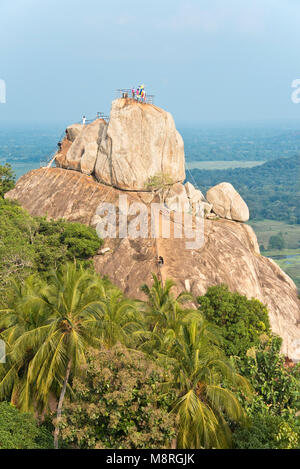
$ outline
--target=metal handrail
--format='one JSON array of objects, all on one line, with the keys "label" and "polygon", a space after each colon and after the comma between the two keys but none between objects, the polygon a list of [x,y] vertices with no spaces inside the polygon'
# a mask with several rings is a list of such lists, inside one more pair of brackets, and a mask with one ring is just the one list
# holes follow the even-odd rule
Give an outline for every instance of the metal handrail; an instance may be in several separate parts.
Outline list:
[{"label": "metal handrail", "polygon": [[[58,150],[57,145],[54,150],[48,155],[42,158],[40,158],[40,167],[44,167],[45,164],[49,164],[56,154]],[[109,116],[105,116],[103,112],[100,113],[100,111],[94,119],[85,120],[87,125],[93,122],[98,119],[102,119],[106,121],[108,123],[110,118]],[[59,139],[60,143],[63,139],[66,133],[66,131],[64,131],[61,135]],[[83,125],[82,121],[76,123],[76,124]]]},{"label": "metal handrail", "polygon": [[150,94],[152,95],[146,93],[145,99],[140,99],[135,95],[133,98],[132,93],[132,89],[117,89],[116,92],[116,97],[118,98],[133,99],[137,101],[144,102],[145,102],[149,104],[154,104],[154,101],[155,95]]},{"label": "metal handrail", "polygon": [[[136,96],[132,97],[132,89],[117,89],[116,92],[117,98],[128,98],[133,99],[139,102],[151,104],[154,104],[154,100],[155,96],[146,93],[145,98],[140,98],[140,99]],[[93,122],[98,119],[102,119],[108,123],[109,123],[110,116],[105,116],[103,112],[98,112],[94,119],[86,119],[85,124],[89,124]],[[44,163],[49,164],[54,157],[57,152],[57,148],[48,155],[44,158],[40,158],[40,166],[44,166],[41,164]],[[61,142],[65,134],[65,130],[60,138],[59,142]],[[83,125],[82,121],[76,123]]]},{"label": "metal handrail", "polygon": [[[57,144],[54,150],[48,155],[43,158],[40,158],[40,167],[44,166],[43,165],[42,163],[44,163],[48,164],[54,157],[57,152]],[[59,139],[59,141],[60,143],[65,135],[66,131],[64,131],[61,135]]]}]

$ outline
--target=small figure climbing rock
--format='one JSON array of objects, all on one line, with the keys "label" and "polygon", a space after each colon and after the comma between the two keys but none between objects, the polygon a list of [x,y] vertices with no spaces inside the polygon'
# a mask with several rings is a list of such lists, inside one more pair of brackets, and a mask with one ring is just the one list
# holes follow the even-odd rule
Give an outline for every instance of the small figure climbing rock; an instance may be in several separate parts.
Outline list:
[{"label": "small figure climbing rock", "polygon": [[163,266],[164,264],[164,258],[161,256],[159,256],[158,259],[158,264],[159,266]]}]

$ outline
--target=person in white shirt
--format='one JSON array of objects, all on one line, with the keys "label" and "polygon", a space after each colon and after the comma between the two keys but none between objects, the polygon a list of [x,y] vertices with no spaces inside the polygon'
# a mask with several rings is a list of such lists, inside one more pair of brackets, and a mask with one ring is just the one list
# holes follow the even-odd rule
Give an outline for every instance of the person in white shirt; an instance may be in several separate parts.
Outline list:
[{"label": "person in white shirt", "polygon": [[86,118],[85,114],[82,118],[82,124],[85,125],[86,123]]}]

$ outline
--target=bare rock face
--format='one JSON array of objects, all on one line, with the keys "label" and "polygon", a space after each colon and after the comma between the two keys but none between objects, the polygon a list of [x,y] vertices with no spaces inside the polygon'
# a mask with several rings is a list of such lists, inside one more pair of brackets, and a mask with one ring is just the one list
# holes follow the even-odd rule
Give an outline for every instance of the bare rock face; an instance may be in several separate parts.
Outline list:
[{"label": "bare rock face", "polygon": [[188,198],[192,198],[196,191],[195,187],[189,182],[188,181],[185,185],[186,195],[187,193]]},{"label": "bare rock face", "polygon": [[70,142],[74,142],[74,141],[79,135],[84,128],[84,125],[82,124],[74,124],[67,127],[66,132],[67,138]]},{"label": "bare rock face", "polygon": [[72,142],[66,154],[62,156],[59,155],[56,159],[58,166],[68,169],[78,170],[86,174],[92,174],[94,171],[97,157],[98,149],[104,130],[107,125],[105,121],[101,119],[98,119],[86,126],[76,124],[68,127],[66,131],[68,141]]},{"label": "bare rock face", "polygon": [[167,206],[170,210],[181,211],[187,210],[190,205],[189,201],[184,185],[180,183],[175,183],[169,190],[167,194],[166,199],[165,201]]},{"label": "bare rock face", "polygon": [[189,199],[195,203],[197,202],[204,201],[205,201],[205,197],[204,196],[200,190],[195,188],[190,182],[185,183],[185,187],[186,193]]},{"label": "bare rock face", "polygon": [[67,138],[73,143],[63,159],[60,155],[57,159],[57,165],[62,168],[77,170],[87,174],[93,174],[98,181],[125,190],[136,190],[143,191],[147,190],[147,184],[150,178],[159,174],[166,174],[172,183],[182,182],[185,178],[184,144],[182,138],[176,129],[174,121],[171,114],[151,104],[140,103],[132,99],[119,99],[114,101],[112,105],[109,123],[99,119],[86,126],[74,125],[67,128]]},{"label": "bare rock face", "polygon": [[186,182],[185,187],[186,193],[189,200],[190,205],[194,214],[201,213],[202,209],[206,217],[211,213],[213,206],[209,204],[200,190],[195,188],[190,182]]},{"label": "bare rock face", "polygon": [[[194,295],[203,295],[209,286],[226,283],[232,291],[236,291],[250,298],[256,298],[267,305],[272,329],[283,338],[283,352],[292,359],[300,360],[300,303],[295,284],[279,267],[275,262],[260,255],[255,234],[252,229],[244,224],[220,218],[215,220],[205,219],[204,229],[205,243],[201,249],[186,249],[186,239],[142,238],[106,239],[103,252],[94,258],[95,269],[102,275],[107,275],[130,296],[143,299],[139,286],[144,283],[151,284],[151,273],[160,273],[163,279],[170,278],[175,280],[178,292],[188,288]],[[58,168],[43,168],[29,172],[20,179],[13,190],[6,194],[7,198],[18,200],[32,215],[40,216],[45,215],[55,219],[63,217],[68,220],[81,222],[89,225],[95,223],[95,216],[98,205],[106,201],[118,206],[119,195],[125,192],[98,183],[90,176]],[[142,192],[127,192],[129,203],[147,201]],[[165,264],[158,272],[157,255],[164,257]]]},{"label": "bare rock face", "polygon": [[223,182],[209,189],[206,195],[208,202],[212,204],[214,212],[220,217],[241,222],[245,222],[249,220],[249,210],[247,205],[242,198],[230,183]]},{"label": "bare rock face", "polygon": [[131,99],[118,99],[112,103],[110,118],[107,130],[100,144],[95,171],[96,178],[100,181],[118,188],[129,190],[146,190],[149,178],[161,173],[167,174],[174,183],[185,180],[184,155],[184,146],[182,138],[177,131],[171,114],[153,105],[137,102]]},{"label": "bare rock face", "polygon": [[246,230],[250,245],[253,250],[255,254],[260,255],[260,249],[256,235],[253,229],[250,225],[245,224],[244,226],[244,230]]}]

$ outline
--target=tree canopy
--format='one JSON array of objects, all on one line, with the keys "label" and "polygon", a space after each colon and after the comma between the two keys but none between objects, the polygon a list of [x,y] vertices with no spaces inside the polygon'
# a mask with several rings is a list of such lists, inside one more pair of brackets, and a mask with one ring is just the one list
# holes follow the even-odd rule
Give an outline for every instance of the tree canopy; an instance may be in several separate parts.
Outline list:
[{"label": "tree canopy", "polygon": [[230,182],[236,189],[244,199],[249,207],[252,219],[263,219],[283,221],[291,224],[300,223],[299,184],[300,173],[299,154],[288,158],[279,158],[273,161],[268,161],[262,165],[251,168],[241,168],[221,170],[202,170],[196,169],[192,170],[192,174],[193,178],[202,190],[206,191],[211,187],[224,181]]},{"label": "tree canopy", "polygon": [[205,295],[198,297],[199,308],[207,320],[217,325],[224,340],[223,345],[227,356],[245,356],[248,349],[252,347],[260,344],[260,337],[262,333],[270,334],[270,326],[267,309],[262,303],[255,299],[250,300],[245,296],[236,293],[230,292],[227,286],[223,285],[209,287]]},{"label": "tree canopy", "polygon": [[89,259],[96,254],[102,243],[95,230],[90,227],[77,223],[70,223],[63,220],[50,220],[40,217],[33,217],[15,202],[0,199],[0,291],[3,300],[6,296],[6,291],[11,279],[22,279],[31,274],[37,272],[46,278],[52,269],[58,268],[67,262],[75,259],[85,263],[88,267],[90,263]]},{"label": "tree canopy", "polygon": [[6,192],[10,191],[14,187],[15,183],[15,175],[11,167],[11,165],[7,164],[3,165],[0,165],[0,198],[3,198]]},{"label": "tree canopy", "polygon": [[72,399],[67,402],[61,426],[62,438],[73,447],[83,449],[137,449],[170,448],[176,433],[175,416],[169,413],[169,407],[174,397],[171,390],[166,391],[163,385],[168,379],[168,373],[140,352],[129,350],[118,344],[110,349],[103,348],[96,350],[89,349],[87,363],[83,369],[83,373],[73,380],[73,392]]},{"label": "tree canopy", "polygon": [[0,449],[52,449],[52,436],[50,431],[44,426],[39,427],[33,415],[22,413],[14,406],[6,402],[0,402]]}]

